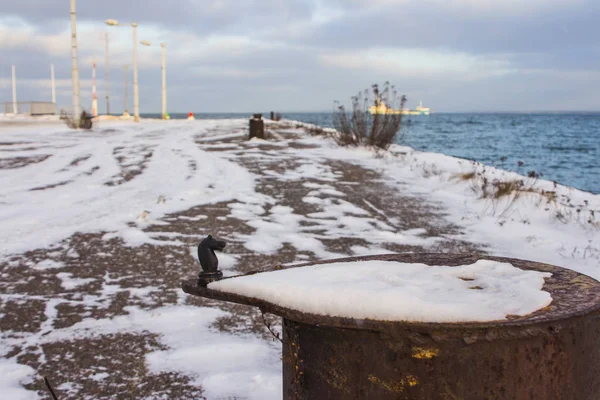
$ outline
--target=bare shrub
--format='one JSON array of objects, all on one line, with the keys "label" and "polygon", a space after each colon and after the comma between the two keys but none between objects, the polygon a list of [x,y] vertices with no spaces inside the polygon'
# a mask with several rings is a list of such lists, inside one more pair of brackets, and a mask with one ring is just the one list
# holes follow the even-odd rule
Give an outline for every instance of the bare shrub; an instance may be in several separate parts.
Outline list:
[{"label": "bare shrub", "polygon": [[[342,104],[336,101],[333,116],[333,125],[339,133],[335,138],[338,144],[344,146],[355,146],[362,145],[385,149],[395,142],[397,135],[400,130],[402,121],[402,113],[393,110],[402,110],[407,97],[398,95],[394,86],[386,82],[381,92],[376,83],[374,84],[370,93],[368,89],[352,97],[352,109],[349,113]],[[387,111],[383,113],[372,113],[368,110],[372,106],[378,106],[382,104],[387,107]]]}]

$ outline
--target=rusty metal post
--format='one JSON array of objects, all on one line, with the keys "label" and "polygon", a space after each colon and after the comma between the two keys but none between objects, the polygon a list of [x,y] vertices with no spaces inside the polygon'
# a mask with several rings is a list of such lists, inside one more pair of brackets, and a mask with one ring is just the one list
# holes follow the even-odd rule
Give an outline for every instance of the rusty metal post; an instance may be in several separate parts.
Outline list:
[{"label": "rusty metal post", "polygon": [[259,307],[262,311],[283,316],[283,399],[388,399],[417,400],[451,399],[472,400],[538,399],[549,400],[597,400],[600,387],[600,282],[571,270],[529,261],[486,256],[449,254],[415,253],[360,257],[316,262],[315,264],[347,261],[382,260],[453,266],[470,264],[482,259],[507,262],[521,269],[551,272],[543,288],[554,298],[550,306],[525,316],[511,316],[505,320],[471,323],[422,323],[395,321],[360,320],[349,318],[309,314],[279,306],[273,303],[232,293],[213,291],[208,288],[199,288],[194,280],[183,282],[183,288],[187,293]]},{"label": "rusty metal post", "polygon": [[249,121],[249,139],[256,137],[260,139],[265,139],[264,132],[264,122],[262,119],[262,114],[253,114],[253,117]]}]

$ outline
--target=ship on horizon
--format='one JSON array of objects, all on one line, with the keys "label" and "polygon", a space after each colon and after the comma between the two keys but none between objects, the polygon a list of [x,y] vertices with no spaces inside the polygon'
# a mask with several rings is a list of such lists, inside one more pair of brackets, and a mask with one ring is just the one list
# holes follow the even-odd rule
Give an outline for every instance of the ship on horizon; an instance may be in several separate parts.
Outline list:
[{"label": "ship on horizon", "polygon": [[398,109],[388,108],[386,104],[378,98],[375,102],[375,105],[369,108],[369,112],[372,114],[392,114],[396,115],[400,114],[405,115],[430,115],[431,109],[427,107],[423,107],[422,102],[413,110],[404,108]]}]

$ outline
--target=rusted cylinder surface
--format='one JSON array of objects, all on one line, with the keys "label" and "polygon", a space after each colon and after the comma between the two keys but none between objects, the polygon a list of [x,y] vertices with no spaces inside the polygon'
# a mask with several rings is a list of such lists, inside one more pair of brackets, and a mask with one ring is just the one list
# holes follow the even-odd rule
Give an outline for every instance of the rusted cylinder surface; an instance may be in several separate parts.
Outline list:
[{"label": "rusted cylinder surface", "polygon": [[407,331],[403,334],[391,337],[380,332],[315,326],[284,320],[283,374],[285,399],[408,399],[412,400],[457,399],[488,400],[496,399],[597,400],[600,392],[598,373],[600,369],[600,324],[596,316],[578,318],[537,328],[532,331],[513,332],[509,338],[496,337],[469,342],[469,332],[465,330],[447,336],[442,333]]},{"label": "rusted cylinder surface", "polygon": [[262,300],[235,294],[194,287],[195,281],[184,282],[184,290],[192,294],[257,306],[263,310],[283,317],[283,386],[285,399],[392,399],[415,400],[457,399],[466,400],[534,399],[547,400],[598,400],[600,396],[600,282],[571,270],[535,262],[487,256],[430,254],[395,254],[322,261],[314,264],[348,261],[384,260],[449,266],[468,265],[480,259],[508,262],[521,269],[552,272],[542,288],[552,295],[551,305],[528,315],[499,321],[460,323],[422,323],[346,318],[305,313]]}]

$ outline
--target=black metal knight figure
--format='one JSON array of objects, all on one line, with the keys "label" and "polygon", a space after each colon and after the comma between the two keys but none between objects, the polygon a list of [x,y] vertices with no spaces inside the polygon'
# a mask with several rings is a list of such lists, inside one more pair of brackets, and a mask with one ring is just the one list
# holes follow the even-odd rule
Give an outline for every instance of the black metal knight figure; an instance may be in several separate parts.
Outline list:
[{"label": "black metal knight figure", "polygon": [[203,286],[207,286],[208,283],[221,279],[223,275],[221,271],[218,268],[218,260],[215,254],[214,250],[224,251],[223,250],[227,244],[223,241],[217,240],[212,237],[212,235],[209,235],[201,241],[198,247],[198,258],[202,268],[202,270],[199,274],[198,285]]}]

